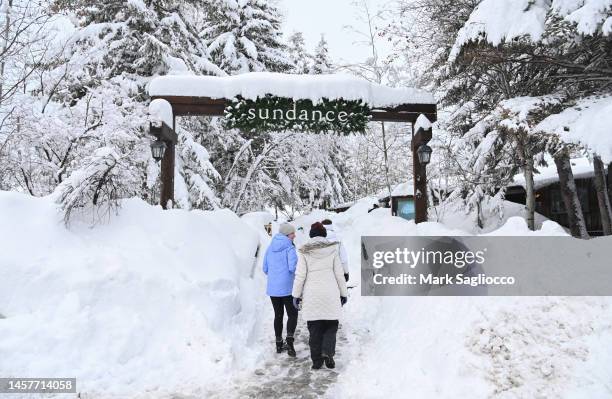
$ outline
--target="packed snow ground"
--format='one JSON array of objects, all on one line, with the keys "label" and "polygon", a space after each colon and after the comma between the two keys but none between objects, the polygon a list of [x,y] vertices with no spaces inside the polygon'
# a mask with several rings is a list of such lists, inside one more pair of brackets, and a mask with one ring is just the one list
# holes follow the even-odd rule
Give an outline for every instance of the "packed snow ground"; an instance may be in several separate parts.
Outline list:
[{"label": "packed snow ground", "polygon": [[[372,298],[359,296],[359,287],[352,288],[341,324],[337,371],[309,371],[305,323],[298,324],[298,358],[294,363],[284,354],[273,353],[272,309],[265,294],[265,278],[254,255],[259,242],[261,255],[268,240],[262,225],[270,221],[270,214],[256,213],[239,218],[230,212],[165,211],[136,200],[125,201],[119,216],[112,216],[107,224],[93,228],[77,223],[67,230],[50,199],[0,191],[0,239],[4,244],[0,259],[0,376],[75,376],[87,398],[166,398],[239,397],[276,394],[280,397],[387,398],[409,395],[414,398],[551,398],[603,398],[612,396],[612,315],[609,298]],[[348,250],[353,287],[359,279],[359,242],[361,235],[463,235],[469,232],[435,223],[416,224],[390,216],[385,208],[368,213],[370,201],[365,199],[341,215],[317,211],[294,221],[306,231],[313,221],[332,216]],[[547,220],[538,232],[529,232],[522,218],[511,217],[491,235],[564,235],[564,229]],[[308,239],[300,230],[297,245]],[[609,239],[602,238],[602,245],[609,245]]]}]

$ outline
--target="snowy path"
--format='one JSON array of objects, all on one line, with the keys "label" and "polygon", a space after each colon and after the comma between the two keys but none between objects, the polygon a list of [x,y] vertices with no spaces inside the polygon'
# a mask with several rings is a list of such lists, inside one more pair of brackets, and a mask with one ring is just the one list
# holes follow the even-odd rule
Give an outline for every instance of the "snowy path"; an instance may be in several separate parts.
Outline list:
[{"label": "snowy path", "polygon": [[311,370],[312,364],[308,344],[308,332],[306,324],[300,319],[297,328],[295,346],[297,354],[297,358],[290,358],[285,351],[280,354],[276,354],[272,342],[268,343],[270,354],[260,367],[255,370],[252,375],[242,380],[232,381],[231,386],[222,392],[209,393],[206,397],[216,399],[225,398],[276,398],[291,398],[302,399],[319,398],[325,395],[330,387],[335,383],[348,361],[346,354],[348,350],[349,340],[346,335],[347,328],[339,328],[337,337],[336,356],[337,369],[330,370],[324,367],[319,370]]}]

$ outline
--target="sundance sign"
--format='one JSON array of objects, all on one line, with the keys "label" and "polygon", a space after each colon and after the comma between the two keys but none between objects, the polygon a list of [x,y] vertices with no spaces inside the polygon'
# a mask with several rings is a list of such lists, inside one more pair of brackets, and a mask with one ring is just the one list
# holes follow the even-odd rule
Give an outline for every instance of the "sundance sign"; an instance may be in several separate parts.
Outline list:
[{"label": "sundance sign", "polygon": [[331,100],[324,99],[318,103],[314,103],[310,100],[295,100],[281,97],[268,96],[255,100],[238,98],[225,108],[225,124],[227,128],[234,128],[254,132],[266,131],[277,132],[288,131],[333,132],[342,134],[359,133],[364,132],[370,119],[370,108],[361,101]]}]

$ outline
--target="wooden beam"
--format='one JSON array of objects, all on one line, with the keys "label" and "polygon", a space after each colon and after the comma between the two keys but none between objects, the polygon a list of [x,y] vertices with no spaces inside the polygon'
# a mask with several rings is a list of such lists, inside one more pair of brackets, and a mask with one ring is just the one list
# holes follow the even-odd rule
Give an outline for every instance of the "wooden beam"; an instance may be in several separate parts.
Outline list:
[{"label": "wooden beam", "polygon": [[[226,107],[229,103],[229,100],[223,99],[214,99],[206,97],[180,96],[158,96],[151,99],[162,99],[166,100],[172,105],[173,111],[175,116],[223,116]],[[437,121],[437,110],[435,104],[404,104],[395,107],[385,108],[375,108],[371,110],[372,121],[403,122],[414,123],[420,114],[424,115],[432,122]]]},{"label": "wooden beam", "polygon": [[371,111],[372,121],[391,122],[398,122],[415,123],[419,115],[423,114],[432,122],[437,120],[437,115],[434,113],[408,112],[400,112],[382,111],[376,110],[378,111]]}]

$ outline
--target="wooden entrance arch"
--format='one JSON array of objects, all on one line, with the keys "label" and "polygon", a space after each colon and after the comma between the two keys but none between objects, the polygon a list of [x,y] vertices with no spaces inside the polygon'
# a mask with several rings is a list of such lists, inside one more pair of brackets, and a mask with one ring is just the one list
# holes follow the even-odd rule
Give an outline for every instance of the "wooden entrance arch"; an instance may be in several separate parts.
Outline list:
[{"label": "wooden entrance arch", "polygon": [[[341,77],[338,84],[332,75],[288,75],[268,73],[252,73],[233,77],[191,76],[165,76],[154,79],[149,86],[149,94],[152,100],[166,100],[172,110],[172,121],[163,121],[157,126],[151,126],[150,134],[166,142],[166,150],[161,162],[161,188],[160,203],[165,210],[170,202],[174,200],[174,179],[176,135],[174,131],[176,116],[204,116],[219,117],[224,116],[226,108],[236,96],[253,97],[269,94],[281,97],[308,98],[299,96],[302,92],[309,93],[321,88],[322,92],[333,92],[335,83],[341,89],[341,84],[349,85],[351,94],[346,96],[335,94],[335,99],[343,98],[347,100],[360,99],[369,104],[374,103],[370,108],[371,121],[390,122],[403,122],[412,124],[413,175],[415,194],[415,222],[419,223],[427,220],[427,188],[426,167],[419,162],[417,150],[421,145],[426,144],[432,139],[432,131],[430,126],[415,128],[415,124],[421,115],[425,116],[429,122],[437,121],[437,105],[431,94],[419,90],[407,88],[397,89],[381,86],[355,78]],[[393,105],[387,105],[380,98],[389,98]],[[278,82],[283,84],[280,90],[274,87]],[[260,88],[253,91],[251,85]],[[370,97],[378,98],[370,102]],[[322,98],[331,99],[323,94]],[[355,86],[360,90],[352,90]]]}]

